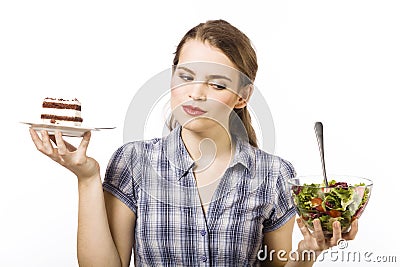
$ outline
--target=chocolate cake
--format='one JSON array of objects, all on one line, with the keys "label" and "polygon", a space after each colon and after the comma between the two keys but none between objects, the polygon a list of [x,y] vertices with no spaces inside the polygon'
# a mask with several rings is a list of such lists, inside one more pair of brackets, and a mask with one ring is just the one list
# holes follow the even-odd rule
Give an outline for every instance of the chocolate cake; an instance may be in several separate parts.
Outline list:
[{"label": "chocolate cake", "polygon": [[67,126],[80,126],[83,120],[81,116],[81,104],[76,98],[72,100],[68,100],[59,98],[50,98],[48,97],[44,99],[42,106],[42,111],[41,118],[43,123],[60,125]]}]

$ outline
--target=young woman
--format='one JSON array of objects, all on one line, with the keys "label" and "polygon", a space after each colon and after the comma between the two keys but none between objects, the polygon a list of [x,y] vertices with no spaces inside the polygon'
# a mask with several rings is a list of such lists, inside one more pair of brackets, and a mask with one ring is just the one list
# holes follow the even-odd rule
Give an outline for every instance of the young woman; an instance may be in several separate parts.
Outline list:
[{"label": "young woman", "polygon": [[[90,140],[90,132],[85,133],[79,147],[75,148],[63,140],[61,132],[51,136],[43,130],[40,138],[34,130],[29,130],[37,149],[74,173],[78,177],[79,200],[78,243],[78,261],[81,266],[129,266],[133,247],[136,266],[257,266],[261,264],[268,266],[311,266],[314,261],[307,259],[290,259],[289,254],[292,249],[292,234],[295,218],[295,209],[292,204],[286,180],[296,175],[292,165],[279,157],[271,155],[257,148],[257,142],[246,105],[251,94],[257,70],[256,55],[248,38],[239,30],[222,19],[200,24],[189,31],[178,45],[173,62],[171,85],[171,105],[173,126],[168,136],[151,140],[130,142],[119,148],[112,157],[107,168],[103,184],[101,179],[99,164],[85,154]],[[301,220],[296,220],[304,238],[298,245],[297,252],[313,251],[317,254],[334,245],[342,238],[353,239],[357,231],[357,221],[353,222],[351,231],[343,236],[340,231],[340,223],[334,224],[333,238],[325,239],[318,220],[314,221],[315,231],[311,234]],[[266,246],[268,252],[281,250],[288,253],[279,255],[271,253],[265,262],[260,263],[260,250]]]}]

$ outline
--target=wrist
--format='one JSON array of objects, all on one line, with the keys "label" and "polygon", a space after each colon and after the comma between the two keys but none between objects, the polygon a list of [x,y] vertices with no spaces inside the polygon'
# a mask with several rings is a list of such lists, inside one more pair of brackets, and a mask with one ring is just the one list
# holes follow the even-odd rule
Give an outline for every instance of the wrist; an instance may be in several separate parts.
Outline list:
[{"label": "wrist", "polygon": [[101,180],[100,173],[95,173],[95,174],[88,176],[77,176],[78,182],[78,186],[79,188],[84,187],[89,187],[96,184],[101,183]]}]

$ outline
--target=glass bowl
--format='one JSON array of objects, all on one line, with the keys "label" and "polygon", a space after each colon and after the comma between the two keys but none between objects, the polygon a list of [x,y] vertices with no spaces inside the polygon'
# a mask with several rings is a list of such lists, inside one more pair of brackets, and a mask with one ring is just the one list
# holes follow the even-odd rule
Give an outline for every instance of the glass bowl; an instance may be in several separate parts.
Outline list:
[{"label": "glass bowl", "polygon": [[359,177],[342,175],[332,175],[328,177],[329,186],[325,187],[323,176],[314,175],[312,176],[300,176],[288,180],[293,201],[299,216],[310,230],[314,231],[313,224],[314,219],[320,219],[323,232],[326,237],[332,236],[332,223],[338,220],[341,224],[342,233],[347,233],[350,229],[351,223],[354,219],[359,218],[365,209],[369,200],[373,184],[371,180]]}]

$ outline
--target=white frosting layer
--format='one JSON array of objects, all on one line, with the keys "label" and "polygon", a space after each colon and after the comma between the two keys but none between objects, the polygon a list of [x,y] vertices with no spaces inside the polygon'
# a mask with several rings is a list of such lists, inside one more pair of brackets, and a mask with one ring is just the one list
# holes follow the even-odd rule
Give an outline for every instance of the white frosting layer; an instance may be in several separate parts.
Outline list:
[{"label": "white frosting layer", "polygon": [[56,99],[46,98],[45,97],[44,102],[55,103],[72,104],[77,105],[81,105],[80,101],[76,99],[72,100],[66,100],[62,99],[64,100]]},{"label": "white frosting layer", "polygon": [[42,114],[56,115],[59,116],[77,117],[81,117],[81,111],[74,110],[68,109],[63,109],[47,108],[43,108],[42,110]]}]

